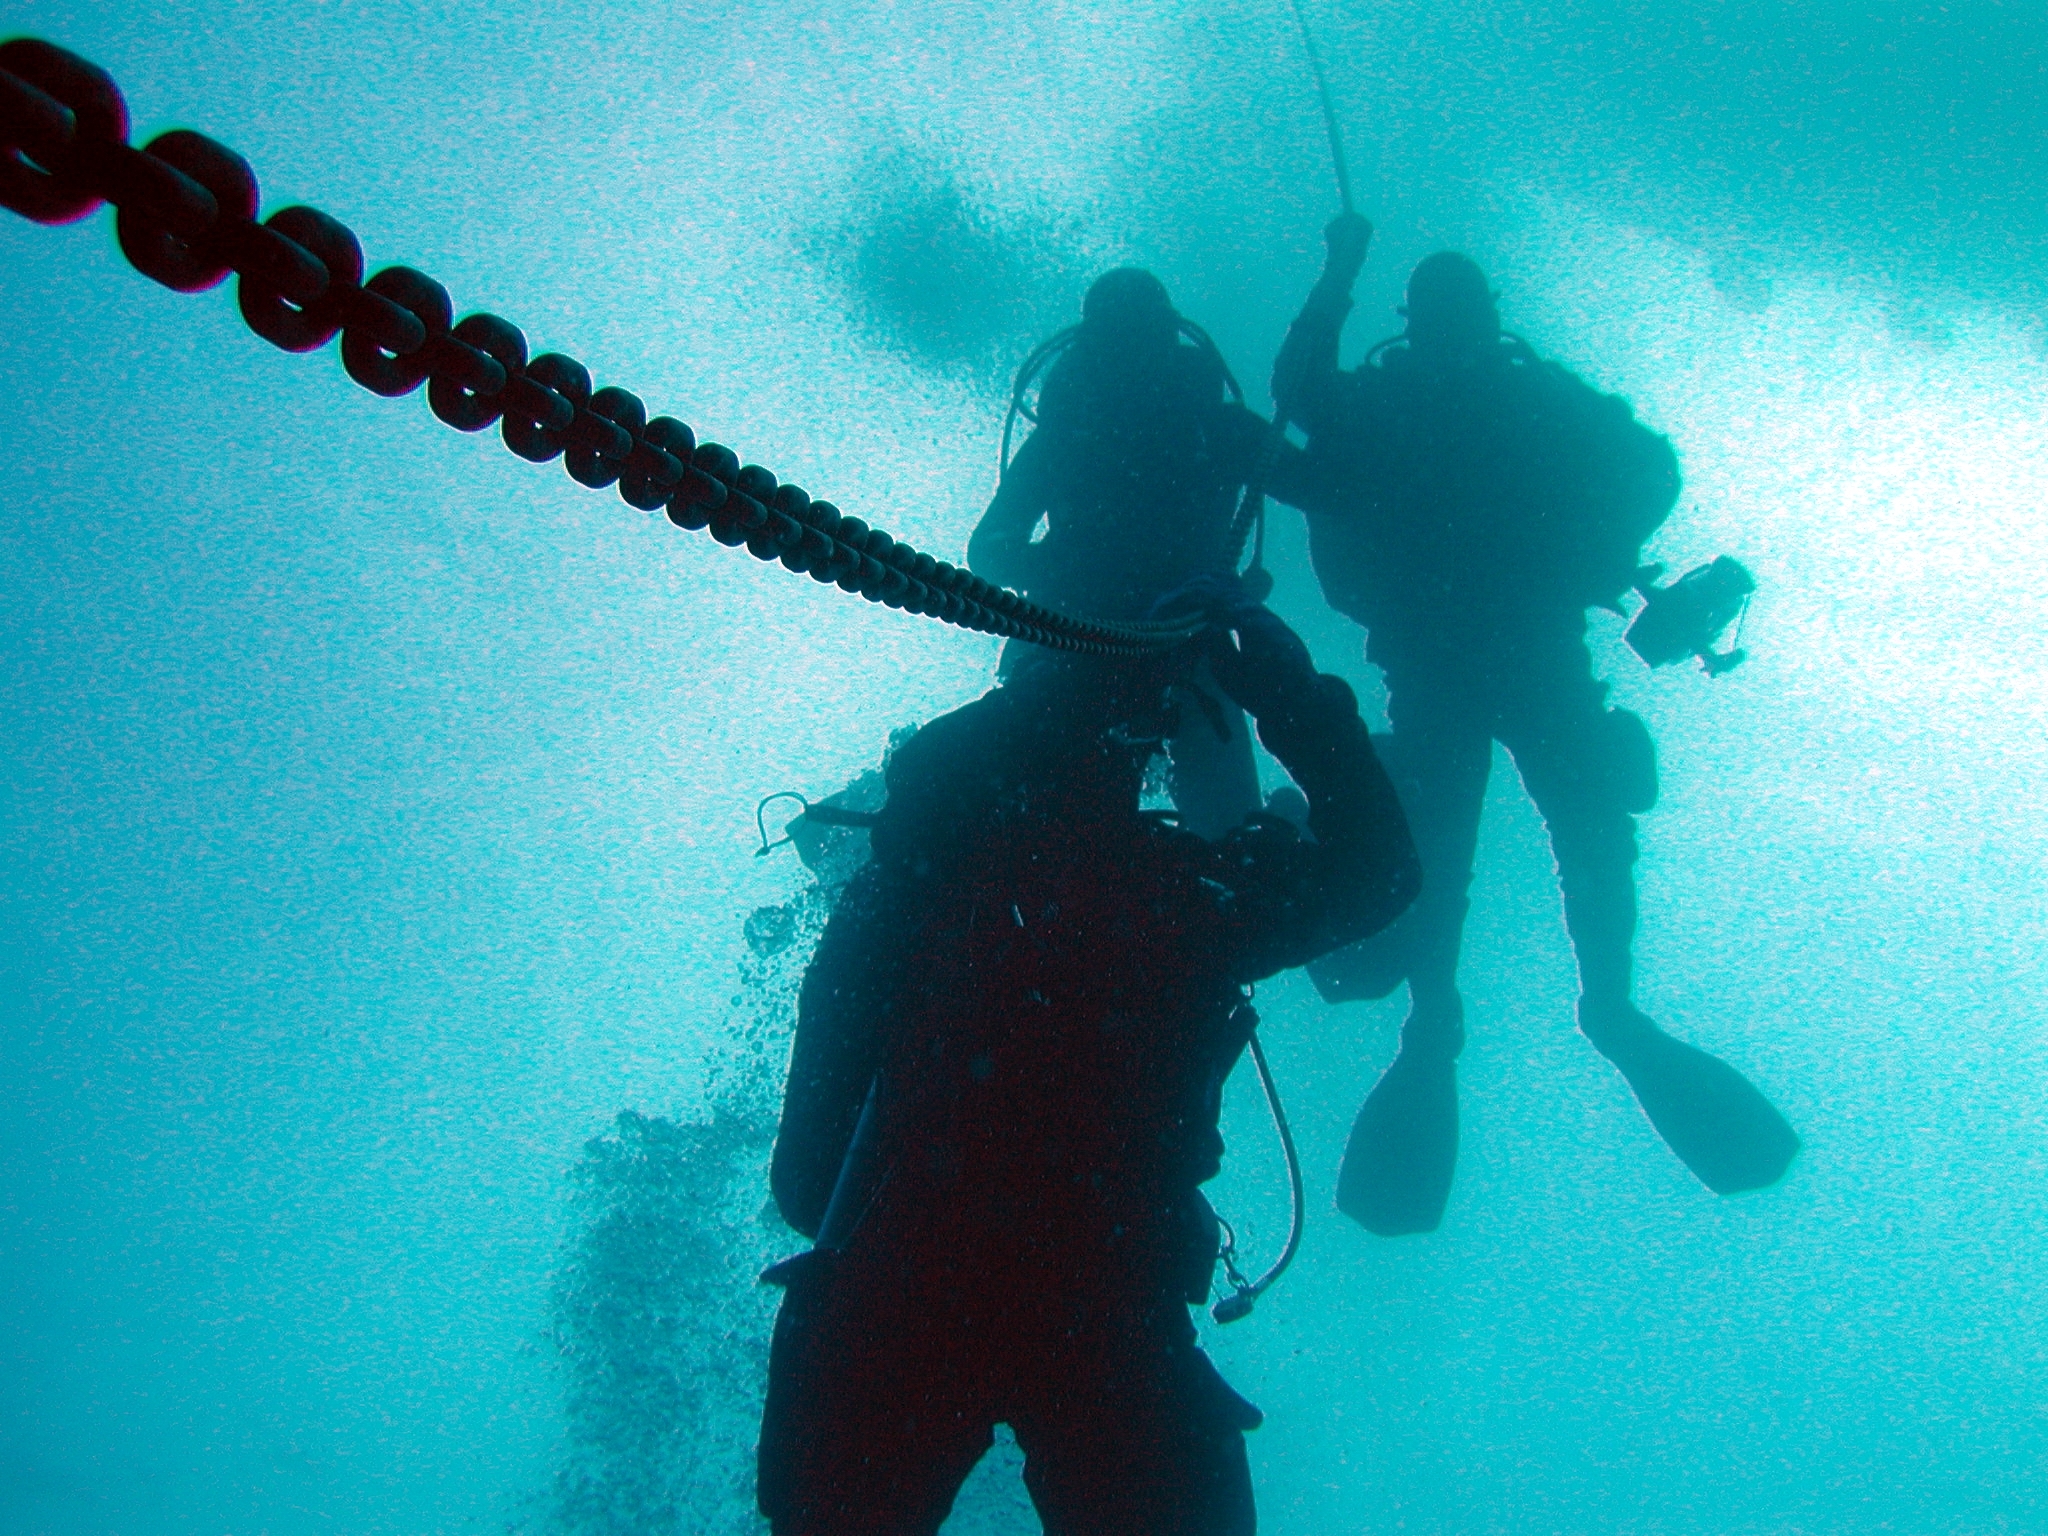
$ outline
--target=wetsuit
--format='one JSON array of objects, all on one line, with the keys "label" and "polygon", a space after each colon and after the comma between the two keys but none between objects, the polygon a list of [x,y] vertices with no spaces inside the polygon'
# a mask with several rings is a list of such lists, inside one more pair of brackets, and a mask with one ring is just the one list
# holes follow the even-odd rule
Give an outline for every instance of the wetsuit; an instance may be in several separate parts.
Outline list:
[{"label": "wetsuit", "polygon": [[[1276,818],[1255,817],[1220,842],[1205,841],[1136,809],[1143,750],[1015,681],[927,727],[895,753],[872,865],[848,887],[807,975],[773,1176],[779,1206],[794,1226],[826,1240],[792,1267],[775,1338],[760,1454],[760,1504],[780,1536],[935,1532],[998,1422],[1010,1423],[1026,1456],[1025,1480],[1049,1532],[1111,1536],[1237,1536],[1254,1528],[1242,1433],[1260,1420],[1198,1350],[1186,1308],[1207,1293],[1218,1232],[1198,1186],[1219,1170],[1221,1091],[1251,1028],[1242,987],[1382,927],[1414,894],[1414,851],[1347,687],[1313,674],[1302,651],[1298,676],[1257,706],[1261,738],[1309,796],[1313,842]],[[865,1103],[864,1151],[844,1157]]]}]

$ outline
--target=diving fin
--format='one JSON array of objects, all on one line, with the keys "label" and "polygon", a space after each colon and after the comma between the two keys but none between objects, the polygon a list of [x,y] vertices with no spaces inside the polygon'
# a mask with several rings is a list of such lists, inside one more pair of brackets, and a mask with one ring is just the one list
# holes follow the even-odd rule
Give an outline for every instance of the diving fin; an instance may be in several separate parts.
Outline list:
[{"label": "diving fin", "polygon": [[1455,1056],[1438,1051],[1401,1051],[1365,1100],[1355,1121],[1340,1170],[1336,1195],[1338,1209],[1373,1233],[1386,1237],[1433,1232],[1439,1227],[1450,1195],[1458,1151],[1458,1113]]},{"label": "diving fin", "polygon": [[1724,1196],[1767,1187],[1781,1180],[1800,1148],[1799,1137],[1761,1092],[1732,1066],[1663,1032],[1652,1020],[1627,1004],[1591,1009],[1581,1003],[1581,1031],[1623,1073],[1647,1117],[1667,1145],[1708,1188]]}]

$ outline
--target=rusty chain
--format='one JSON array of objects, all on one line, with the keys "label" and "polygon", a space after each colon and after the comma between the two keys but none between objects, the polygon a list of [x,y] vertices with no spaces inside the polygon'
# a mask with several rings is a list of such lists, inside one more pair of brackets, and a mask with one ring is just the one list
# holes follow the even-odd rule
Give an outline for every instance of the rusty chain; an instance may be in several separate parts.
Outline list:
[{"label": "rusty chain", "polygon": [[665,513],[672,523],[879,603],[966,628],[1080,654],[1130,657],[1158,652],[1188,640],[1197,622],[1108,622],[1069,618],[905,544],[713,442],[698,442],[690,426],[670,416],[649,417],[640,397],[618,386],[595,388],[588,368],[560,352],[531,356],[520,328],[488,312],[456,318],[443,285],[409,266],[387,266],[366,277],[361,243],[346,225],[311,206],[287,206],[260,220],[258,179],[242,156],[202,134],[179,128],[133,148],[126,104],[112,77],[90,62],[40,39],[0,42],[0,203],[35,222],[61,225],[113,204],[120,248],[137,271],[178,292],[205,292],[236,273],[239,310],[251,331],[285,351],[310,353],[340,336],[344,369],[365,390],[395,399],[425,387],[432,414],[457,431],[478,432],[497,424],[507,449],[537,464],[561,458],[570,477],[591,488],[615,487],[628,506]]}]

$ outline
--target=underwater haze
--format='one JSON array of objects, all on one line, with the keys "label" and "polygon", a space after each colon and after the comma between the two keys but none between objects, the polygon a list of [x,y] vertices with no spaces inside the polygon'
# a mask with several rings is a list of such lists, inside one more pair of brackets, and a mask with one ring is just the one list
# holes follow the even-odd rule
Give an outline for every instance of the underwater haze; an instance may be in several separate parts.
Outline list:
[{"label": "underwater haze", "polygon": [[[765,1165],[802,963],[825,903],[789,851],[757,859],[754,802],[773,790],[830,793],[879,760],[890,735],[990,686],[997,643],[801,581],[350,384],[334,351],[290,357],[248,334],[230,294],[174,295],[128,268],[105,215],[53,230],[0,213],[0,657],[0,1534],[520,1532],[548,1536],[753,1532],[751,1455],[773,1296],[753,1275],[803,1245],[766,1207]],[[1334,1173],[1357,1102],[1393,1053],[1403,1002],[1325,1006],[1297,973],[1261,991],[1266,1039],[1305,1158],[1310,1220],[1302,1259],[1252,1316],[1204,1342],[1267,1420],[1249,1442],[1264,1530],[1278,1534],[2048,1532],[2048,915],[2048,593],[2048,233],[2043,14],[2019,4],[1411,6],[1309,0],[1375,244],[1345,341],[1347,363],[1385,334],[1413,260],[1452,245],[1486,266],[1510,326],[1672,436],[1687,492],[1649,552],[1677,570],[1731,552],[1758,575],[1739,672],[1648,671],[1595,614],[1595,661],[1658,737],[1665,793],[1643,824],[1638,1000],[1661,1023],[1742,1068],[1786,1111],[1805,1148],[1780,1187],[1724,1201],[1695,1184],[1572,1026],[1576,984],[1542,823],[1497,757],[1461,977],[1468,1002],[1463,1163],[1442,1231],[1389,1242],[1335,1214]],[[1287,0],[1057,4],[161,4],[0,8],[0,36],[45,36],[111,71],[144,139],[191,125],[249,157],[270,207],[310,201],[354,226],[372,263],[406,262],[756,462],[933,553],[957,560],[993,486],[1009,374],[1107,266],[1144,263],[1215,337],[1256,400],[1337,205],[1319,111]],[[1255,1257],[1285,1238],[1286,1179],[1249,1070],[1231,1083],[1217,1202]],[[1274,512],[1275,606],[1368,701],[1381,696],[1357,629],[1323,605],[1298,515]],[[1007,1448],[978,1472],[948,1529],[988,1536],[1036,1530]]]}]

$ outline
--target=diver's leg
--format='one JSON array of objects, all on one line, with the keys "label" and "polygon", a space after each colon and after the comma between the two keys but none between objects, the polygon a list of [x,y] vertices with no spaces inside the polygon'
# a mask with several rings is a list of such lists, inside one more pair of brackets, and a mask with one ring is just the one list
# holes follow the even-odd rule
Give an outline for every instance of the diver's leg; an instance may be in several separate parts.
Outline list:
[{"label": "diver's leg", "polygon": [[[1203,666],[1175,693],[1180,705],[1178,727],[1168,742],[1171,792],[1184,826],[1204,838],[1216,841],[1262,805],[1249,729],[1243,712],[1228,699]],[[1214,711],[1192,695],[1198,688]]]},{"label": "diver's leg", "polygon": [[1139,1306],[1108,1300],[1099,1309],[1082,1307],[1046,1330],[1011,1420],[1025,1458],[1024,1479],[1047,1536],[1253,1536],[1256,1523],[1244,1434],[1260,1422],[1260,1413],[1226,1384],[1196,1342],[1184,1301],[1163,1293]]},{"label": "diver's leg", "polygon": [[[1377,933],[1312,960],[1304,969],[1325,1002],[1376,1001],[1390,995],[1408,981],[1410,949],[1417,921],[1413,904]],[[1400,797],[1404,816],[1417,791],[1408,781],[1402,750],[1404,740],[1391,734],[1372,736],[1372,746]],[[1309,804],[1299,790],[1289,783],[1276,790],[1266,807],[1288,817],[1304,832],[1307,828]]]},{"label": "diver's leg", "polygon": [[[1625,1076],[1650,1121],[1675,1154],[1709,1187],[1722,1195],[1767,1186],[1780,1178],[1799,1148],[1798,1137],[1761,1093],[1731,1066],[1669,1036],[1631,1003],[1632,942],[1638,917],[1632,865],[1638,856],[1632,807],[1645,809],[1654,796],[1654,766],[1629,761],[1638,750],[1635,722],[1607,714],[1600,706],[1604,690],[1586,674],[1561,678],[1559,687],[1526,689],[1524,697],[1550,705],[1509,726],[1503,734],[1549,829],[1581,982],[1580,1030]],[[1648,793],[1640,791],[1647,767]]]},{"label": "diver's leg", "polygon": [[961,1483],[992,1442],[993,1417],[983,1406],[978,1369],[957,1329],[947,1326],[945,1301],[919,1295],[914,1273],[893,1275],[845,1256],[813,1255],[789,1279],[774,1331],[757,1465],[757,1502],[776,1536],[931,1536],[944,1524]]},{"label": "diver's leg", "polygon": [[1634,817],[1623,807],[1620,783],[1625,769],[1614,760],[1616,733],[1608,727],[1601,701],[1605,691],[1587,674],[1552,687],[1538,681],[1525,691],[1540,702],[1503,721],[1502,736],[1547,827],[1558,872],[1566,923],[1579,967],[1583,1004],[1598,1011],[1627,1006],[1632,983],[1632,945],[1638,918],[1633,868],[1638,855]]},{"label": "diver's leg", "polygon": [[1413,685],[1401,684],[1390,699],[1403,802],[1423,869],[1422,891],[1406,917],[1410,1009],[1396,1057],[1364,1103],[1352,1131],[1338,1179],[1337,1208],[1379,1235],[1392,1236],[1435,1231],[1446,1207],[1455,1169],[1458,1138],[1455,1060],[1464,1043],[1463,1003],[1456,989],[1456,971],[1492,745],[1489,722],[1441,685],[1416,698]]}]

